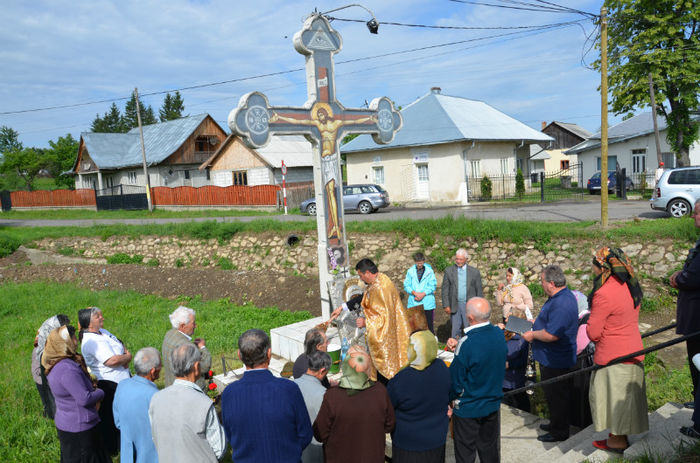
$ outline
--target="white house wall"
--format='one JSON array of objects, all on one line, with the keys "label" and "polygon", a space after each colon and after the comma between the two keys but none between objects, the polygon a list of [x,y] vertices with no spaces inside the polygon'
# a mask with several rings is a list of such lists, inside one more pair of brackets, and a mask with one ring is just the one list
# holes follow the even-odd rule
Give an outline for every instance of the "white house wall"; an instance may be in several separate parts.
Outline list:
[{"label": "white house wall", "polygon": [[[387,190],[392,201],[406,202],[415,200],[417,173],[416,164],[427,163],[429,173],[429,200],[433,202],[447,202],[466,203],[465,165],[462,153],[467,150],[466,172],[472,176],[470,160],[476,160],[479,164],[479,177],[488,176],[512,175],[515,171],[514,143],[506,143],[476,142],[472,148],[472,142],[457,142],[424,147],[400,148],[351,153],[346,156],[348,183],[375,183],[373,167],[384,167],[384,181],[381,185]],[[506,172],[502,172],[501,159],[505,159]]]},{"label": "white house wall", "polygon": [[[647,172],[653,172],[657,166],[657,160],[654,134],[652,133],[622,142],[610,144],[608,148],[608,157],[617,156],[617,161],[621,168],[626,168],[627,175],[631,175],[633,166],[632,161],[632,150],[642,149],[646,149],[646,168]],[[597,160],[601,155],[601,149],[597,149],[579,153],[578,157],[578,161],[582,163],[583,173],[583,178],[585,183],[597,170]],[[700,165],[700,142],[696,142],[690,149],[689,153],[691,165]],[[666,139],[666,130],[660,133],[660,144],[662,153],[669,153],[673,151]],[[608,164],[608,170],[615,170],[615,165]]]},{"label": "white house wall", "polygon": [[261,167],[257,168],[252,168],[247,170],[247,176],[248,186],[266,185],[270,185],[272,176],[269,168],[265,167]]},{"label": "white house wall", "polygon": [[231,171],[211,171],[211,178],[213,185],[221,187],[227,187],[233,185],[233,176]]}]

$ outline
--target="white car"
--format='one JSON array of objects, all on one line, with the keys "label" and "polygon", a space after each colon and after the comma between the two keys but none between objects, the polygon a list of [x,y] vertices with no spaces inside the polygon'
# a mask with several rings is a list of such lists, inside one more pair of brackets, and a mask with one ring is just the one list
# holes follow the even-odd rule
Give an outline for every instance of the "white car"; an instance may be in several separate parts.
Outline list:
[{"label": "white car", "polygon": [[665,210],[674,217],[682,217],[691,214],[694,203],[700,198],[700,167],[685,167],[667,170],[663,172],[658,182],[650,200],[651,208],[655,210]]}]

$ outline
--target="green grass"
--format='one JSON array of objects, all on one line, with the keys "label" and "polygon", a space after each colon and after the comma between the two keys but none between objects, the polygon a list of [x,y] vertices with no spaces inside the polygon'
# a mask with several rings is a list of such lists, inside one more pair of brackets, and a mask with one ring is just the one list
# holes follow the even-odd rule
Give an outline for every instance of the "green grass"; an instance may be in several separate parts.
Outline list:
[{"label": "green grass", "polygon": [[145,295],[134,292],[101,291],[94,292],[69,285],[38,283],[0,285],[0,320],[4,328],[0,337],[0,433],[0,461],[15,462],[42,462],[59,460],[59,447],[53,422],[41,417],[42,406],[30,373],[30,360],[33,340],[37,329],[45,319],[58,313],[66,313],[77,327],[77,310],[94,305],[102,308],[105,316],[105,327],[123,340],[133,353],[144,346],[155,346],[160,350],[163,335],[170,327],[167,315],[180,303],[197,310],[197,335],[205,338],[214,360],[216,374],[221,372],[220,356],[235,357],[236,340],[244,330],[255,327],[269,332],[271,328],[297,322],[312,317],[308,312],[286,312],[271,308],[259,309],[252,306],[233,306],[227,300],[203,301],[198,298],[184,298],[174,301],[151,295]]},{"label": "green grass", "polygon": [[174,210],[156,209],[152,212],[145,210],[130,210],[98,211],[86,209],[58,209],[54,210],[14,210],[3,212],[4,219],[37,220],[106,219],[142,219],[165,218],[194,218],[207,217],[268,216],[281,215],[283,212],[248,209],[218,210],[213,209],[191,210]]}]

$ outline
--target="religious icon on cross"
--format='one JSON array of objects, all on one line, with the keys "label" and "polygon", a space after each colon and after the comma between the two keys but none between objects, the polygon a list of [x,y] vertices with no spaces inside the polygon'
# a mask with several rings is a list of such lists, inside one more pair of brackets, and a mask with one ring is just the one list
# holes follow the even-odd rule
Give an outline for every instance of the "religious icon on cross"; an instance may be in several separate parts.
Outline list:
[{"label": "religious icon on cross", "polygon": [[[340,167],[339,142],[344,136],[354,133],[371,133],[375,142],[383,144],[390,143],[402,124],[402,117],[387,97],[374,99],[367,109],[344,108],[335,98],[333,54],[339,51],[342,45],[341,37],[330,25],[328,19],[318,13],[313,13],[305,22],[303,28],[294,37],[295,49],[306,56],[307,85],[308,99],[304,107],[271,107],[265,95],[252,91],[241,98],[238,106],[229,114],[229,125],[233,132],[241,137],[254,147],[264,146],[272,135],[303,134],[314,144],[314,180],[317,198],[322,197],[323,208],[317,207],[318,219],[319,251],[327,265],[326,273],[348,267],[347,241],[345,236],[342,200],[342,179]],[[325,283],[323,270],[319,268],[322,290]]]}]

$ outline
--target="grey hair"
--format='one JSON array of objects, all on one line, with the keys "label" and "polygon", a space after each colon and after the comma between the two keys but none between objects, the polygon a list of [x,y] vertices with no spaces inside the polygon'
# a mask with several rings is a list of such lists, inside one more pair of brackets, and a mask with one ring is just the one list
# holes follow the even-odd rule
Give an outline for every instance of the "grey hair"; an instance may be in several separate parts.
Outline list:
[{"label": "grey hair", "polygon": [[325,337],[323,333],[320,329],[316,328],[312,328],[306,332],[304,343],[305,353],[308,355],[313,352],[317,350],[317,346],[325,341]]},{"label": "grey hair", "polygon": [[[480,322],[485,322],[489,320],[491,316],[491,307],[489,302],[485,298],[477,297],[473,297],[468,300],[466,306],[466,316],[472,315],[475,321]],[[485,304],[487,310],[485,311],[481,310],[484,305]]]},{"label": "grey hair", "polygon": [[332,361],[330,356],[328,353],[321,351],[315,351],[307,355],[308,363],[308,369],[312,371],[317,372],[323,369],[329,369]]},{"label": "grey hair", "polygon": [[185,343],[175,348],[171,354],[171,361],[173,373],[175,377],[184,377],[193,371],[195,363],[200,361],[201,355],[199,348],[191,343]]},{"label": "grey hair", "polygon": [[138,376],[146,376],[151,369],[161,367],[161,359],[159,351],[153,347],[146,347],[139,350],[134,357],[134,367],[135,371]]},{"label": "grey hair", "polygon": [[461,255],[465,257],[465,258],[468,257],[468,254],[466,249],[464,248],[459,248],[455,253],[455,255]]},{"label": "grey hair", "polygon": [[560,288],[566,286],[566,278],[561,268],[557,265],[549,265],[544,267],[541,273],[545,282],[549,282],[553,283],[555,287]]},{"label": "grey hair", "polygon": [[240,358],[246,367],[252,368],[261,364],[267,360],[267,353],[270,348],[270,340],[268,336],[264,331],[257,329],[249,329],[240,336],[238,340],[238,345]]},{"label": "grey hair", "polygon": [[169,316],[171,324],[174,329],[178,329],[181,324],[186,324],[189,322],[190,318],[195,316],[195,312],[194,310],[184,306],[178,306]]}]

